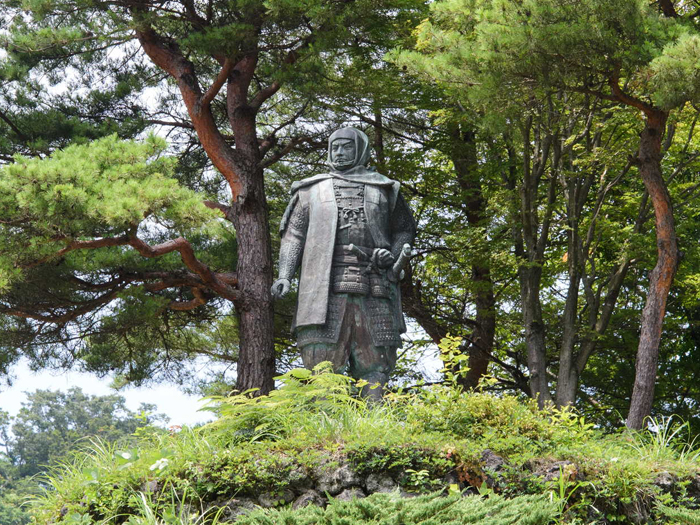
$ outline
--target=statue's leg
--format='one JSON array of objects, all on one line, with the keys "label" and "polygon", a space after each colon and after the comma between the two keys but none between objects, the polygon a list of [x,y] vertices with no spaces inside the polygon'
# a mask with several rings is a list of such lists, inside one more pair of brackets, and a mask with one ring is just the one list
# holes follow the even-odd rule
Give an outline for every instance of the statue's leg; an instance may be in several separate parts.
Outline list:
[{"label": "statue's leg", "polygon": [[301,348],[302,361],[305,368],[312,369],[323,361],[330,361],[333,365],[334,372],[342,374],[347,373],[348,364],[348,360],[344,353],[338,349],[337,344],[329,343],[312,343]]},{"label": "statue's leg", "polygon": [[362,388],[362,396],[374,400],[381,400],[383,395],[383,386],[387,383],[396,363],[397,355],[397,346],[374,346],[370,331],[370,323],[365,314],[364,301],[357,297],[357,302],[353,304],[354,322],[354,330],[349,361],[349,373],[353,378],[366,380],[369,384]]},{"label": "statue's leg", "polygon": [[377,401],[381,400],[384,392],[383,387],[388,382],[390,375],[394,368],[396,361],[397,347],[383,346],[379,347],[372,345],[368,348],[366,348],[361,352],[356,351],[351,354],[349,366],[350,375],[358,379],[367,380],[368,384],[362,388],[362,397]]},{"label": "statue's leg", "polygon": [[[333,369],[335,373],[347,373],[351,344],[353,318],[351,309],[346,308],[343,318],[338,321],[341,323],[337,343],[323,342],[313,342],[305,344],[300,347],[304,368],[311,369],[322,362],[327,361],[333,363]],[[297,331],[298,340],[309,340],[313,341],[315,335],[318,330],[312,326],[308,328],[298,328]],[[305,334],[304,331],[310,331]]]}]

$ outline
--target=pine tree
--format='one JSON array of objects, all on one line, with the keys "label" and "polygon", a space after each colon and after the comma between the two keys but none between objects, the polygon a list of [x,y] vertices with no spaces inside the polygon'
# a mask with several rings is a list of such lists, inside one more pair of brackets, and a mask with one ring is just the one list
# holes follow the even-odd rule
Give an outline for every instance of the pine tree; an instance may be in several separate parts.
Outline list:
[{"label": "pine tree", "polygon": [[[204,307],[217,298],[234,307],[236,320],[238,388],[270,391],[275,371],[273,308],[270,292],[273,268],[265,172],[280,159],[322,133],[322,126],[304,123],[303,116],[314,103],[314,84],[343,62],[352,61],[352,50],[387,43],[407,27],[420,3],[409,0],[389,0],[385,2],[329,2],[325,0],[290,0],[205,2],[186,0],[155,3],[143,1],[53,1],[21,5],[9,0],[2,4],[11,26],[3,41],[10,58],[4,69],[13,79],[29,75],[35,84],[48,81],[75,101],[83,118],[89,107],[78,100],[99,101],[109,119],[119,118],[112,104],[123,101],[109,93],[124,91],[140,94],[140,105],[149,109],[142,122],[176,131],[185,142],[181,150],[187,154],[183,178],[190,187],[216,189],[204,200],[235,230],[235,268],[209,267],[204,252],[194,254],[193,239],[166,237],[156,246],[139,245],[132,223],[122,234],[89,239],[94,244],[123,246],[124,235],[140,255],[152,258],[153,277],[143,287],[149,296],[164,291],[182,291],[186,299],[163,309],[159,327],[137,336],[142,346],[165,326],[171,313]],[[98,301],[59,305],[62,313],[49,320],[27,303],[21,309],[5,304],[4,313],[29,320],[16,332],[25,342],[42,331],[36,323],[54,322],[63,325],[108,304],[107,288],[115,298],[123,278],[90,281],[79,286],[103,287],[105,292]],[[51,239],[63,245],[49,259],[57,266],[65,265],[64,248],[91,249],[79,231]],[[185,263],[178,268],[160,259],[177,250]],[[133,347],[125,331],[122,346]],[[160,100],[148,100],[156,89]],[[35,306],[59,307],[46,302]],[[208,165],[215,169],[196,173]],[[37,260],[25,263],[36,267]],[[132,366],[139,360],[132,355]],[[146,366],[141,375],[150,373]]]}]

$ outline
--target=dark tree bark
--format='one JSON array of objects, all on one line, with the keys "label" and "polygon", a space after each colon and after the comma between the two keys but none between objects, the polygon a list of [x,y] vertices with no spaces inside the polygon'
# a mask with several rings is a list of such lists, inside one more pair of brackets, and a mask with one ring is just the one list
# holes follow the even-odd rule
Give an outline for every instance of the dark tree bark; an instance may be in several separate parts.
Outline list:
[{"label": "dark tree bark", "polygon": [[262,161],[256,127],[256,116],[262,100],[249,100],[248,91],[257,63],[257,54],[251,54],[232,69],[227,80],[227,106],[229,121],[235,138],[236,148],[242,158],[239,164],[241,191],[234,199],[231,209],[231,219],[236,230],[239,247],[237,272],[239,279],[239,287],[246,299],[235,305],[239,320],[240,345],[239,350],[237,388],[242,391],[253,388],[259,388],[261,393],[267,393],[274,388],[275,361],[273,333],[273,309],[272,298],[269,291],[273,280],[273,269],[268,217],[268,208],[265,194]]},{"label": "dark tree bark", "polygon": [[546,372],[546,356],[545,331],[539,294],[541,286],[542,269],[541,265],[530,267],[520,265],[518,272],[520,282],[523,322],[525,329],[525,341],[527,349],[527,359],[530,378],[530,396],[538,400],[538,407],[543,408],[551,399],[551,395],[549,390]]},{"label": "dark tree bark", "polygon": [[579,288],[582,276],[582,268],[579,227],[580,219],[580,203],[578,191],[583,191],[575,177],[569,177],[567,184],[567,212],[566,216],[567,224],[567,260],[569,281],[562,321],[562,336],[556,394],[556,403],[558,407],[573,404],[578,378],[576,371],[574,357],[577,329]]},{"label": "dark tree bark", "polygon": [[671,18],[675,18],[679,16],[675,8],[674,2],[671,0],[659,0],[658,2],[660,10],[665,16]]},{"label": "dark tree bark", "polygon": [[649,290],[641,318],[641,330],[635,370],[635,378],[629,414],[627,420],[627,427],[633,429],[642,429],[645,419],[651,412],[653,401],[663,320],[665,314],[667,298],[679,263],[679,255],[675,231],[672,201],[661,172],[662,140],[668,113],[652,108],[646,108],[646,124],[641,136],[638,157],[639,171],[654,208],[658,259],[656,265],[650,275]]},{"label": "dark tree bark", "polygon": [[[493,350],[496,326],[494,289],[491,277],[488,254],[475,253],[471,277],[476,310],[475,324],[471,334],[465,341],[465,351],[469,357],[467,365],[469,369],[466,375],[460,378],[460,384],[468,389],[477,387],[480,380],[486,373]],[[455,126],[451,130],[452,141],[451,148],[451,155],[458,183],[462,192],[462,198],[465,205],[464,209],[469,226],[476,228],[483,227],[486,214],[486,200],[483,195],[477,159],[476,136],[472,130],[465,130]]]},{"label": "dark tree bark", "polygon": [[374,151],[376,158],[377,170],[383,174],[386,169],[386,160],[384,148],[384,127],[381,108],[378,105],[374,110]]},{"label": "dark tree bark", "polygon": [[[542,313],[540,294],[544,253],[548,242],[550,225],[556,196],[556,178],[550,177],[547,186],[544,209],[540,214],[541,201],[539,193],[540,185],[549,159],[551,146],[555,138],[553,134],[547,132],[539,125],[535,127],[535,136],[532,138],[533,124],[531,116],[522,125],[522,143],[523,147],[522,178],[519,184],[512,180],[509,184],[514,191],[517,187],[519,197],[513,205],[518,211],[519,226],[515,217],[513,230],[515,253],[519,260],[518,275],[519,280],[528,369],[530,376],[530,395],[537,400],[541,408],[551,401],[546,371],[546,359],[545,328]],[[508,149],[512,167],[516,165],[514,149]]]}]

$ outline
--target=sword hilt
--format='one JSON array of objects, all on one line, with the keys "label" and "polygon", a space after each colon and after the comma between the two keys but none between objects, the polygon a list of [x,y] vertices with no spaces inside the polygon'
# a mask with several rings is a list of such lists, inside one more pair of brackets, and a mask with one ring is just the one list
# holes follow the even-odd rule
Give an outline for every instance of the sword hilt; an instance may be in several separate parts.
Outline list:
[{"label": "sword hilt", "polygon": [[391,281],[398,282],[403,276],[403,269],[410,257],[411,251],[411,247],[409,243],[405,243],[402,248],[393,266],[388,273],[388,277]]}]

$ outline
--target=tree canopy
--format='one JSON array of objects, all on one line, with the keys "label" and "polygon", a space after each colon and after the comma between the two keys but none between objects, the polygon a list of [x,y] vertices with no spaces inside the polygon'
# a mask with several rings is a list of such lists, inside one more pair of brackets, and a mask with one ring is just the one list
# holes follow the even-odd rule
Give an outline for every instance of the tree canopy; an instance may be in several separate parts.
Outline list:
[{"label": "tree canopy", "polygon": [[594,414],[603,425],[615,425],[618,412],[638,429],[647,415],[676,412],[697,422],[700,255],[697,249],[700,141],[697,133],[700,62],[698,18],[692,3],[607,0],[439,0],[328,1],[322,0],[111,2],[5,0],[0,123],[0,365],[6,374],[21,356],[37,366],[78,366],[100,374],[117,373],[122,381],[191,380],[187,366],[203,356],[235,366],[238,389],[271,390],[275,373],[289,368],[297,358],[288,332],[294,296],[274,305],[270,296],[279,222],[291,182],[323,170],[326,136],[341,123],[361,127],[372,139],[376,169],[400,182],[419,223],[418,237],[402,292],[405,313],[422,334],[408,344],[395,380],[398,385],[420,378],[412,360],[444,340],[443,355],[456,357],[461,386],[514,392]]}]

